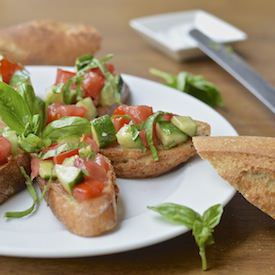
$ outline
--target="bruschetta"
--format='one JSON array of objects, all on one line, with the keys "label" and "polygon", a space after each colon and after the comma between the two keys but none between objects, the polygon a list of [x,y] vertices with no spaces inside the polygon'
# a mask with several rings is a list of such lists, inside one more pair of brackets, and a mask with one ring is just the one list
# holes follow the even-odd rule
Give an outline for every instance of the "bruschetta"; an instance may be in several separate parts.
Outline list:
[{"label": "bruschetta", "polygon": [[231,184],[235,188],[251,203],[275,219],[275,138],[269,137],[251,137],[241,136],[239,137],[194,137],[193,139],[194,145],[201,158],[209,161],[216,170],[218,174]]},{"label": "bruschetta", "polygon": [[129,96],[129,89],[122,79],[120,75],[116,73],[114,65],[107,62],[110,60],[110,56],[103,57],[102,59],[98,59],[90,55],[86,55],[76,59],[75,71],[70,71],[58,68],[55,82],[54,84],[47,93],[46,100],[48,107],[48,122],[50,122],[64,116],[75,116],[84,117],[90,120],[96,117],[107,113],[111,113],[115,107],[123,102],[126,102]]},{"label": "bruschetta", "polygon": [[115,109],[112,116],[106,115],[95,119],[91,122],[93,139],[97,142],[101,153],[111,160],[113,166],[117,176],[125,178],[142,178],[158,176],[167,172],[184,162],[196,154],[195,150],[192,143],[192,136],[199,135],[205,136],[210,134],[210,126],[206,123],[200,121],[196,121],[189,117],[175,115],[170,113],[160,112],[153,113],[152,107],[146,106],[133,106],[121,105]]},{"label": "bruschetta", "polygon": [[76,144],[76,140],[70,141],[67,139],[65,143],[61,142],[52,146],[41,154],[39,159],[33,159],[32,164],[32,175],[36,177],[42,192],[46,189],[45,198],[53,213],[62,224],[71,232],[78,235],[88,237],[99,235],[111,230],[117,225],[117,199],[118,189],[116,183],[116,178],[112,166],[107,158],[96,152],[97,148],[91,137],[86,136]]}]

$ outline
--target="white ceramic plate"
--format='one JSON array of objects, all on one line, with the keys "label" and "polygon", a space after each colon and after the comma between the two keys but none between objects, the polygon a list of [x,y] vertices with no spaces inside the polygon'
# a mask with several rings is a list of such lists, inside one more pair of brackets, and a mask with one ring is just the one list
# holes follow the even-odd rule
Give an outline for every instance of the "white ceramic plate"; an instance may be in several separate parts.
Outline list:
[{"label": "white ceramic plate", "polygon": [[[162,219],[156,214],[147,209],[147,205],[154,205],[166,201],[180,203],[193,208],[198,212],[202,212],[210,206],[216,203],[220,203],[224,205],[230,200],[234,193],[233,189],[217,175],[208,163],[198,158],[172,172],[154,179],[136,180],[117,179],[120,190],[119,203],[119,224],[115,230],[100,237],[84,238],[76,236],[68,232],[55,218],[48,207],[43,202],[36,214],[26,218],[6,221],[3,216],[6,211],[13,210],[21,210],[30,206],[32,200],[26,191],[15,196],[6,203],[0,207],[0,255],[32,257],[70,257],[89,256],[107,254],[130,250],[147,246],[175,237],[187,231],[186,227],[172,225]],[[208,121],[211,125],[213,135],[237,135],[236,131],[225,119],[212,109],[192,97],[157,83],[133,76],[122,75],[132,90],[132,103],[137,104],[145,104],[152,105],[155,110],[165,110],[180,114],[189,115],[197,119]],[[56,67],[29,67],[28,69],[31,73],[36,92],[43,97],[45,89],[53,83],[56,71]]]},{"label": "white ceramic plate", "polygon": [[164,53],[177,60],[188,58],[198,55],[200,52],[197,48],[197,43],[189,36],[188,32],[193,28],[197,28],[215,41],[221,43],[230,43],[245,40],[247,36],[246,34],[232,25],[213,15],[202,10],[192,10],[188,11],[169,13],[137,18],[130,21],[130,26],[146,39],[150,44],[164,52]]}]

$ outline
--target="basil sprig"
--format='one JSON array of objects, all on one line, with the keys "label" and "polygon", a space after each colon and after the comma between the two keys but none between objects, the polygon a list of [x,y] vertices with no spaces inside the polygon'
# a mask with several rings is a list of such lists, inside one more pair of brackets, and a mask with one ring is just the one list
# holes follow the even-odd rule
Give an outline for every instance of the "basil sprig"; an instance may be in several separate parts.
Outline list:
[{"label": "basil sprig", "polygon": [[33,200],[33,202],[31,206],[27,209],[22,211],[14,211],[6,212],[5,215],[6,218],[21,218],[26,216],[32,213],[36,210],[39,203],[39,198],[35,189],[33,185],[33,183],[31,179],[27,174],[24,168],[24,167],[21,166],[20,169],[22,174],[25,178],[25,183],[27,187],[27,189]]},{"label": "basil sprig", "polygon": [[176,89],[180,91],[191,95],[204,102],[213,108],[218,107],[222,107],[224,104],[220,93],[217,87],[212,83],[208,81],[203,77],[199,75],[194,75],[190,73],[183,71],[175,75],[162,71],[153,68],[150,69],[150,73],[155,76],[162,78],[166,83],[166,85]]},{"label": "basil sprig", "polygon": [[179,204],[171,203],[164,203],[157,206],[149,206],[148,208],[158,213],[166,219],[172,222],[178,223],[183,225],[187,227],[188,229],[192,229],[192,233],[199,248],[199,254],[201,258],[202,270],[207,270],[207,263],[205,247],[209,245],[214,244],[214,240],[213,236],[214,228],[219,224],[223,212],[223,208],[221,204],[214,205],[209,208],[201,215],[195,211],[188,207]]}]

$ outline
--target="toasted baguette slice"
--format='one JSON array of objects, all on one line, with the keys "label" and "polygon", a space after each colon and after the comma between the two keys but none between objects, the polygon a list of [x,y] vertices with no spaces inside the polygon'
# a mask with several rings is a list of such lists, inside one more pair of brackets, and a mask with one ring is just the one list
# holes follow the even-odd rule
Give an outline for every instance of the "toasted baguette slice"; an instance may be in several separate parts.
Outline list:
[{"label": "toasted baguette slice", "polygon": [[201,158],[208,160],[222,177],[226,180],[235,188],[250,202],[275,219],[275,138],[263,137],[194,137],[193,142],[196,149]]},{"label": "toasted baguette slice", "polygon": [[95,28],[89,25],[68,23],[46,20],[36,20],[0,29],[0,53],[4,54],[7,58],[14,60],[23,64],[36,64],[59,65],[74,65],[75,59],[80,56],[88,53],[93,54],[100,49],[101,39],[100,35]]},{"label": "toasted baguette slice", "polygon": [[[49,184],[48,190],[45,197],[48,205],[51,209],[53,213],[62,224],[64,224],[67,229],[74,234],[86,237],[89,237],[99,235],[111,230],[117,225],[117,200],[118,188],[116,184],[116,177],[110,162],[107,160],[110,165],[110,169],[107,174],[107,178],[106,185],[101,196],[96,198],[81,202],[79,202],[66,192],[60,183],[56,181]],[[37,178],[41,190],[43,190],[47,182],[41,178]]]},{"label": "toasted baguette slice", "polygon": [[19,167],[22,166],[26,171],[29,175],[31,168],[31,159],[29,154],[23,153],[24,154],[19,154],[16,158],[12,158],[9,162],[1,166],[0,167],[0,204],[1,204],[15,194],[21,191],[26,187],[25,184],[25,179],[21,172]]},{"label": "toasted baguette slice", "polygon": [[[196,154],[196,152],[193,146],[191,138],[187,142],[170,149],[159,149],[158,151],[159,161],[154,161],[151,154],[150,150],[143,151],[135,149],[125,149],[120,146],[111,147],[99,150],[101,153],[111,160],[113,166],[116,174],[118,177],[127,178],[142,178],[153,177],[158,176],[167,172],[174,168],[180,164],[186,162],[190,158]],[[210,127],[207,123],[196,121],[198,125],[198,130],[197,135],[210,135]]]}]

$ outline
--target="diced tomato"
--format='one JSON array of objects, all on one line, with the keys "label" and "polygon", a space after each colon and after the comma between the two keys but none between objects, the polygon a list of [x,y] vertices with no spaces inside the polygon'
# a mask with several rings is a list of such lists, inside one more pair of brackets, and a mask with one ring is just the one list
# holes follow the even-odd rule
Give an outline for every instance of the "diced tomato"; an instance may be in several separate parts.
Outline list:
[{"label": "diced tomato", "polygon": [[109,163],[107,162],[105,157],[103,155],[99,154],[97,154],[95,160],[96,163],[105,169],[106,172],[108,172],[108,171],[110,167],[109,168]]},{"label": "diced tomato", "polygon": [[3,82],[9,84],[10,81],[14,73],[18,70],[22,70],[24,68],[18,64],[10,62],[8,59],[4,58],[5,59],[0,60],[0,74],[2,77]]},{"label": "diced tomato", "polygon": [[66,83],[68,80],[76,75],[76,73],[60,69],[58,69],[57,72],[56,78],[55,85],[62,83]]},{"label": "diced tomato", "polygon": [[139,124],[145,121],[149,116],[153,114],[153,112],[152,107],[143,105],[135,106],[120,105],[114,110],[113,114],[116,115],[129,115],[135,124]]},{"label": "diced tomato", "polygon": [[[143,130],[140,131],[139,134],[140,137],[142,142],[145,147],[149,147],[148,144],[146,136],[146,132],[144,128]],[[158,144],[158,140],[156,130],[156,124],[154,124],[153,129],[153,143],[156,147]]]},{"label": "diced tomato", "polygon": [[104,187],[104,183],[100,181],[91,179],[86,179],[84,182],[79,184],[74,187],[73,191],[73,195],[76,200],[80,202],[97,197],[101,195]]},{"label": "diced tomato", "polygon": [[49,123],[62,117],[67,116],[74,116],[85,117],[85,115],[87,111],[84,107],[82,107],[74,105],[63,105],[59,103],[55,103],[48,106],[48,119],[47,123]]},{"label": "diced tomato", "polygon": [[121,128],[126,124],[127,124],[131,121],[130,120],[122,116],[118,116],[113,118],[113,123],[116,130],[117,133],[120,129]]},{"label": "diced tomato", "polygon": [[104,77],[104,75],[101,70],[97,67],[98,68],[94,68],[90,70],[92,72],[102,77],[103,79]]},{"label": "diced tomato", "polygon": [[85,136],[83,140],[86,144],[91,146],[92,149],[96,152],[100,151],[99,150],[99,147],[97,143],[89,136]]},{"label": "diced tomato", "polygon": [[110,63],[106,63],[105,65],[107,69],[111,74],[115,74],[115,66],[114,65]]},{"label": "diced tomato", "polygon": [[100,166],[99,164],[94,161],[90,160],[86,160],[88,161],[85,161],[85,166],[89,174],[89,178],[96,180],[103,181],[103,183],[106,179],[106,173],[105,168]]},{"label": "diced tomato", "polygon": [[53,160],[55,164],[62,164],[65,159],[71,157],[75,155],[78,155],[79,149],[75,149],[70,151],[64,152],[54,157]]},{"label": "diced tomato", "polygon": [[163,115],[163,119],[167,121],[171,121],[171,120],[173,116],[173,114],[167,113]]},{"label": "diced tomato", "polygon": [[0,165],[2,165],[6,163],[7,161],[8,163],[8,158],[11,154],[11,144],[6,138],[2,137],[0,137]]},{"label": "diced tomato", "polygon": [[39,174],[39,170],[40,160],[38,158],[34,157],[31,160],[31,179],[32,179],[36,178]]},{"label": "diced tomato", "polygon": [[98,74],[93,71],[89,71],[91,72],[86,73],[84,77],[84,79],[82,83],[82,89],[83,87],[85,97],[92,97],[93,99],[97,99],[104,85],[104,77]]}]

